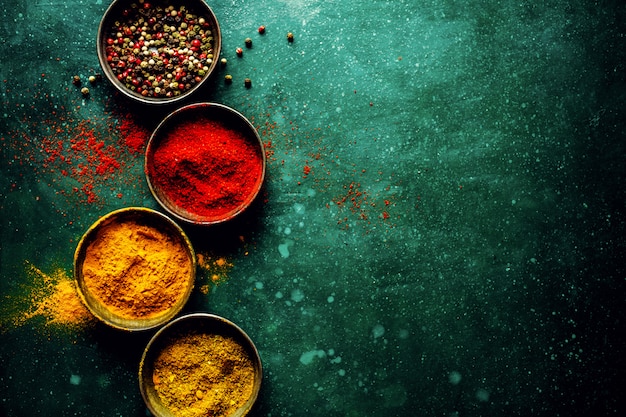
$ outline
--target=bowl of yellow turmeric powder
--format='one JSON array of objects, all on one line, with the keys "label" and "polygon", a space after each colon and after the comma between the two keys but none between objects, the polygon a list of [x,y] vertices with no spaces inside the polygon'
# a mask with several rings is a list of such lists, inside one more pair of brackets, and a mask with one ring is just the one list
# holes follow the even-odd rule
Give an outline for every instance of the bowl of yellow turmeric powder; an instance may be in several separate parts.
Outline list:
[{"label": "bowl of yellow turmeric powder", "polygon": [[131,331],[155,328],[173,319],[181,310],[189,298],[194,284],[196,269],[196,258],[192,245],[183,230],[167,216],[154,210],[140,207],[128,207],[108,213],[95,222],[83,235],[77,246],[74,258],[74,274],[81,299],[94,316],[112,327]]},{"label": "bowl of yellow turmeric powder", "polygon": [[257,350],[251,339],[239,326],[220,316],[204,313],[195,313],[177,318],[161,328],[152,338],[145,349],[139,366],[139,381],[141,393],[150,412],[156,417],[198,417],[202,416],[225,417],[241,417],[247,415],[257,399],[262,379],[262,364]]}]

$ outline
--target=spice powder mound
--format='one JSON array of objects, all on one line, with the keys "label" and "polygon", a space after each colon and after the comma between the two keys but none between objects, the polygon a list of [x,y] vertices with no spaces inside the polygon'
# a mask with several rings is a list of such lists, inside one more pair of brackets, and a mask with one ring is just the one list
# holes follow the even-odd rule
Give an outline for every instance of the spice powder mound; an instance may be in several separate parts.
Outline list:
[{"label": "spice powder mound", "polygon": [[178,417],[212,416],[217,417],[231,415],[248,401],[253,393],[255,377],[255,369],[252,361],[243,347],[233,338],[220,335],[199,333],[186,335],[179,338],[172,338],[158,355],[154,364],[152,377],[155,389],[163,405]]},{"label": "spice powder mound", "polygon": [[174,127],[167,131],[161,143],[154,151],[154,163],[150,168],[150,174],[156,186],[175,204],[193,214],[209,219],[220,219],[245,205],[258,189],[263,173],[263,159],[260,144],[256,145],[239,131],[229,128],[221,122],[207,118],[200,117]]},{"label": "spice powder mound", "polygon": [[192,265],[186,246],[178,239],[149,225],[128,219],[109,224],[99,231],[94,241],[88,245],[82,267],[85,286],[94,298],[108,307],[113,314],[126,319],[148,319],[162,314],[175,305],[185,296]]}]

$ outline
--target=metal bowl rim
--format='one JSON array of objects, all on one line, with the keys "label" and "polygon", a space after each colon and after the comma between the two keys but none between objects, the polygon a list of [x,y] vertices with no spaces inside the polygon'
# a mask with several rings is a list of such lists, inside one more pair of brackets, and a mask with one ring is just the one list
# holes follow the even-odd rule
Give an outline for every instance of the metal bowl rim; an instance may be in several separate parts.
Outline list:
[{"label": "metal bowl rim", "polygon": [[214,54],[215,58],[207,73],[200,82],[187,91],[177,96],[170,98],[151,98],[142,96],[133,92],[121,84],[119,80],[112,73],[106,60],[106,55],[104,45],[104,40],[105,32],[104,23],[112,12],[124,2],[131,2],[128,0],[113,0],[104,13],[99,23],[96,40],[96,47],[97,55],[100,66],[103,71],[105,76],[114,87],[118,91],[126,97],[138,102],[151,105],[166,105],[174,103],[187,98],[203,86],[212,76],[217,71],[219,58],[221,51],[222,38],[220,25],[214,12],[207,2],[203,0],[195,0],[200,6],[205,8],[214,24],[217,40],[214,49]]},{"label": "metal bowl rim", "polygon": [[[153,196],[164,210],[177,219],[190,224],[206,226],[220,224],[231,220],[245,211],[257,198],[263,186],[265,180],[267,160],[263,142],[254,125],[240,112],[233,108],[223,104],[214,102],[198,102],[189,104],[174,110],[165,117],[157,126],[153,131],[147,144],[144,156],[144,172],[148,186]],[[173,209],[160,198],[154,184],[152,183],[150,171],[151,163],[150,159],[154,142],[160,130],[162,129],[175,118],[188,111],[194,110],[199,108],[216,108],[229,113],[241,120],[254,136],[258,142],[259,150],[261,157],[261,174],[258,180],[259,186],[255,188],[254,192],[248,196],[245,203],[222,218],[209,220],[199,220],[191,219]]]},{"label": "metal bowl rim", "polygon": [[255,375],[255,382],[251,396],[247,401],[250,406],[237,416],[243,417],[252,409],[258,397],[262,383],[263,367],[262,362],[257,347],[247,333],[237,324],[226,318],[215,314],[200,312],[186,314],[171,321],[161,328],[151,337],[142,354],[139,366],[138,377],[140,391],[146,405],[152,414],[156,417],[166,417],[161,415],[159,411],[154,409],[145,387],[143,374],[147,356],[152,348],[166,332],[171,331],[173,327],[181,325],[182,322],[200,319],[217,321],[234,330],[249,346],[254,354],[251,358],[254,366],[258,371],[258,375]]},{"label": "metal bowl rim", "polygon": [[[74,278],[78,295],[83,303],[94,317],[113,328],[129,331],[140,331],[152,329],[161,326],[170,321],[183,309],[191,295],[195,283],[196,271],[196,257],[194,248],[189,238],[181,227],[164,213],[145,207],[130,206],[114,210],[100,217],[94,222],[89,227],[82,235],[75,249],[73,267]],[[100,314],[88,300],[79,279],[79,259],[82,252],[87,250],[86,243],[93,233],[97,232],[104,222],[118,216],[133,212],[143,215],[149,215],[164,221],[175,230],[184,243],[185,249],[189,256],[191,263],[191,272],[188,280],[188,284],[183,297],[176,307],[168,311],[161,320],[156,320],[152,323],[148,325],[138,326],[124,326],[113,322]],[[141,320],[133,320],[137,322],[141,322]],[[102,306],[106,309],[106,305]]]}]

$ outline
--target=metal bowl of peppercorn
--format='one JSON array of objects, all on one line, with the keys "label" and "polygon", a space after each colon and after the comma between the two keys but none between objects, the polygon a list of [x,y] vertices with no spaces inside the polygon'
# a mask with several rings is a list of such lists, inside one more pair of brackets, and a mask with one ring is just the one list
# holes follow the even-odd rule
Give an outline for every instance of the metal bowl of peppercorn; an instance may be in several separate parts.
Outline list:
[{"label": "metal bowl of peppercorn", "polygon": [[114,0],[107,9],[99,25],[97,39],[97,51],[100,64],[106,77],[120,93],[134,100],[149,104],[167,104],[181,100],[199,89],[210,77],[216,68],[221,48],[221,34],[218,22],[211,8],[202,0]]},{"label": "metal bowl of peppercorn", "polygon": [[139,383],[142,396],[150,412],[157,417],[190,416],[241,417],[247,415],[257,399],[262,381],[262,363],[257,349],[248,335],[236,324],[220,316],[204,313],[194,313],[176,319],[161,328],[150,340],[143,353],[139,368]]},{"label": "metal bowl of peppercorn", "polygon": [[264,180],[266,165],[266,157],[262,141],[253,125],[242,114],[227,106],[215,103],[196,103],[179,108],[167,116],[157,127],[151,136],[146,149],[144,170],[150,190],[161,206],[176,218],[197,225],[212,225],[230,220],[242,213],[250,206],[260,192]]}]

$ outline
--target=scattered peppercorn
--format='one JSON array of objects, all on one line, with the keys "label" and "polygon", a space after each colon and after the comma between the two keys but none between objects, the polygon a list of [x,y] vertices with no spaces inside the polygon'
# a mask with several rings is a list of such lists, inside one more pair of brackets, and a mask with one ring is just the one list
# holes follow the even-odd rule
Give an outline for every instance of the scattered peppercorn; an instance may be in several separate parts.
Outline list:
[{"label": "scattered peppercorn", "polygon": [[260,25],[258,29],[258,33],[262,35],[264,34],[266,29],[264,25]]},{"label": "scattered peppercorn", "polygon": [[237,47],[236,49],[236,53],[240,58],[243,54],[243,49],[241,47]]},{"label": "scattered peppercorn", "polygon": [[77,86],[81,85],[81,81],[80,76],[76,75],[74,77],[73,75],[72,83]]},{"label": "scattered peppercorn", "polygon": [[90,75],[92,76],[89,76],[89,82],[93,84],[94,83],[96,82],[96,77],[94,75]]},{"label": "scattered peppercorn", "polygon": [[244,39],[246,40],[244,41],[247,48],[251,48],[252,46],[252,39],[248,37],[248,38]]},{"label": "scattered peppercorn", "polygon": [[232,75],[228,74],[226,75],[225,75],[224,79],[226,84],[230,84],[232,83],[232,79],[233,79]]},{"label": "scattered peppercorn", "polygon": [[84,96],[88,96],[90,93],[90,92],[89,88],[85,87],[84,86],[81,90],[82,95]]},{"label": "scattered peppercorn", "polygon": [[292,42],[294,41],[294,37],[293,33],[289,32],[287,35],[287,38],[288,42]]},{"label": "scattered peppercorn", "polygon": [[252,84],[252,82],[250,78],[245,78],[244,80],[244,84],[246,88],[251,88]]},{"label": "scattered peppercorn", "polygon": [[224,67],[227,65],[227,59],[225,58],[221,58],[220,62],[223,68]]}]

